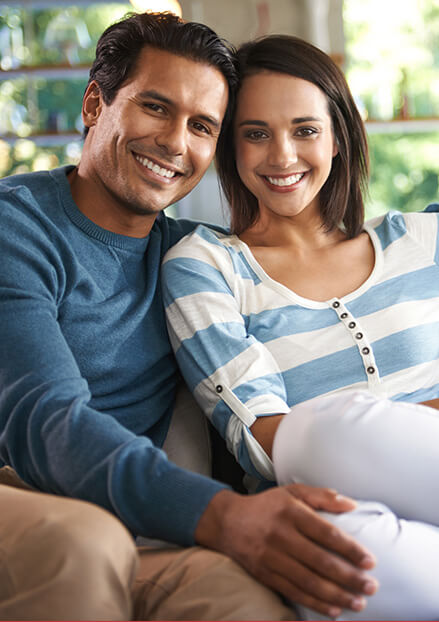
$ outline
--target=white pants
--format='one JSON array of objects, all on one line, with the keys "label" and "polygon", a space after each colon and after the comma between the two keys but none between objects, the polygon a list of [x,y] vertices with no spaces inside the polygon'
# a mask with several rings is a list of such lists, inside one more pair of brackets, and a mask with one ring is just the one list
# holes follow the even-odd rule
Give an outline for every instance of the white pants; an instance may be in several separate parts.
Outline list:
[{"label": "white pants", "polygon": [[[273,461],[278,484],[285,484],[294,481],[311,485],[335,488],[341,493],[359,500],[356,510],[339,515],[322,513],[324,517],[348,533],[374,553],[378,561],[373,573],[380,583],[380,588],[361,613],[346,611],[338,620],[439,620],[439,411],[424,406],[375,398],[367,392],[352,391],[314,399],[294,407],[283,419],[276,433],[273,449]],[[300,615],[305,619],[327,619],[303,608]]]}]

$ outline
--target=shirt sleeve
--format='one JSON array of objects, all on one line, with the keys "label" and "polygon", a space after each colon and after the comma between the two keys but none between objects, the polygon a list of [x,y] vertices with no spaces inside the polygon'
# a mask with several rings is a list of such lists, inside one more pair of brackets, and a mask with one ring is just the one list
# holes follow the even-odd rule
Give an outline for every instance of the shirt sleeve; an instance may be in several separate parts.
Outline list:
[{"label": "shirt sleeve", "polygon": [[178,362],[187,383],[201,407],[225,440],[229,449],[247,473],[268,480],[274,480],[271,460],[249,430],[257,417],[288,412],[285,385],[277,364],[269,350],[248,331],[248,317],[241,312],[240,303],[246,289],[254,286],[249,277],[240,271],[239,257],[233,256],[218,236],[202,226],[167,253],[162,268],[162,282],[169,334]]},{"label": "shirt sleeve", "polygon": [[427,254],[433,263],[439,264],[439,204],[435,203],[428,206],[424,212],[417,212],[405,213],[403,216],[407,231],[411,238],[417,242],[423,254]]},{"label": "shirt sleeve", "polygon": [[166,455],[145,436],[139,436],[122,425],[116,418],[92,408],[88,383],[81,373],[61,329],[59,318],[61,297],[69,295],[65,267],[73,259],[62,255],[48,223],[36,220],[43,217],[25,209],[10,210],[4,198],[0,203],[2,222],[0,233],[1,260],[0,265],[0,462],[11,465],[26,482],[48,492],[79,498],[96,503],[116,514],[133,533],[186,545],[194,544],[194,533],[199,519],[213,495],[224,488],[222,484],[180,468],[168,461]]}]

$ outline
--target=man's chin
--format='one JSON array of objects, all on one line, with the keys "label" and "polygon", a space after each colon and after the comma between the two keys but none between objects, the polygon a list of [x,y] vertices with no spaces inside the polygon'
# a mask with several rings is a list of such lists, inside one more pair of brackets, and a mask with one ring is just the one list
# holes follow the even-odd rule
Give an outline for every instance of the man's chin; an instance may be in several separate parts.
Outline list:
[{"label": "man's chin", "polygon": [[159,214],[160,212],[164,210],[166,206],[161,207],[153,208],[147,206],[133,205],[129,205],[128,207],[132,213],[133,213],[140,216],[150,216]]},{"label": "man's chin", "polygon": [[146,196],[144,201],[140,202],[138,198],[129,202],[127,202],[126,206],[129,211],[134,214],[142,216],[148,216],[157,215],[167,207],[175,201],[168,203],[164,201],[162,202],[157,202],[149,200]]}]

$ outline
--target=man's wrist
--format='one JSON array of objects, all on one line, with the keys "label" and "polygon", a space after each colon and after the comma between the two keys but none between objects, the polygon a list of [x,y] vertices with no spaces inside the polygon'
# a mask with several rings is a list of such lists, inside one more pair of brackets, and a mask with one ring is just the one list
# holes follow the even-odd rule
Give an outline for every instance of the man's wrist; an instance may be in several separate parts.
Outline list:
[{"label": "man's wrist", "polygon": [[236,503],[237,499],[240,495],[230,490],[225,489],[220,491],[215,495],[212,498],[201,517],[195,531],[195,541],[202,546],[226,553],[227,530],[226,526],[230,508]]}]

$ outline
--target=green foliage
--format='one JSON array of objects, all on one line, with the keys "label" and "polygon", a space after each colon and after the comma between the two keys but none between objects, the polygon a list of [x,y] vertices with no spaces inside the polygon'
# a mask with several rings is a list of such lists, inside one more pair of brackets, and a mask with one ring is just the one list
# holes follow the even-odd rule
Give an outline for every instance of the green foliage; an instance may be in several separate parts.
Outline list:
[{"label": "green foliage", "polygon": [[[388,120],[396,118],[439,118],[439,0],[355,0],[344,0],[344,24],[347,56],[346,75],[352,91],[365,118]],[[423,209],[429,202],[438,200],[439,153],[439,132],[433,130],[429,133],[385,134],[373,134],[369,137],[372,173],[367,211],[369,217],[382,213],[393,207],[403,211]]]},{"label": "green foliage", "polygon": [[353,0],[344,0],[344,26],[346,38],[347,65],[346,69],[348,81],[357,100],[363,103],[368,118],[387,120],[391,118],[408,116],[413,117],[439,116],[439,9],[437,0]]},{"label": "green foliage", "polygon": [[22,50],[14,49],[16,60],[23,64],[35,66],[66,63],[75,64],[89,64],[93,61],[95,47],[99,37],[107,26],[116,21],[129,11],[131,6],[128,1],[119,3],[97,4],[90,3],[88,7],[80,6],[75,6],[72,0],[72,6],[38,9],[32,10],[32,6],[24,2],[22,8],[5,4],[0,7],[0,30],[5,26],[16,34],[20,32],[24,43]]},{"label": "green foliage", "polygon": [[369,137],[369,141],[371,160],[371,174],[370,195],[367,206],[367,216],[371,217],[385,212],[390,209],[397,209],[403,211],[418,211],[424,209],[428,203],[439,200],[439,133],[432,132],[424,134],[387,134],[381,135],[375,134]]},{"label": "green foliage", "polygon": [[81,101],[88,79],[55,80],[43,78],[39,78],[35,83],[38,102],[38,109],[40,112],[40,130],[46,129],[52,131],[71,131],[80,126]]},{"label": "green foliage", "polygon": [[[48,72],[43,76],[25,72],[0,81],[0,136],[17,135],[21,138],[11,147],[5,142],[0,141],[0,176],[22,171],[38,169],[45,164],[49,167],[69,162],[78,157],[78,149],[67,144],[53,147],[39,146],[22,148],[23,144],[28,145],[29,141],[21,141],[33,133],[44,133],[81,131],[81,110],[82,98],[87,81],[87,69],[82,77],[70,73],[67,66],[61,79]],[[73,69],[78,65],[88,67],[94,59],[96,42],[105,28],[119,19],[129,11],[131,6],[127,0],[119,3],[102,3],[78,6],[56,6],[55,1],[50,8],[34,8],[25,1],[21,7],[0,3],[0,66],[4,69],[18,70],[25,65],[38,67],[70,65]]]}]

